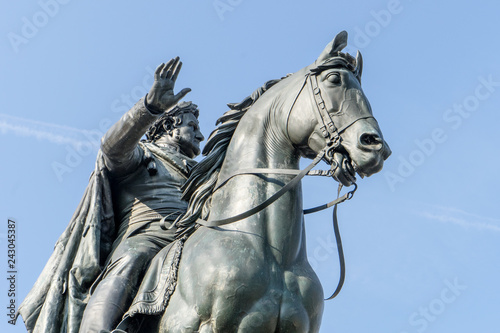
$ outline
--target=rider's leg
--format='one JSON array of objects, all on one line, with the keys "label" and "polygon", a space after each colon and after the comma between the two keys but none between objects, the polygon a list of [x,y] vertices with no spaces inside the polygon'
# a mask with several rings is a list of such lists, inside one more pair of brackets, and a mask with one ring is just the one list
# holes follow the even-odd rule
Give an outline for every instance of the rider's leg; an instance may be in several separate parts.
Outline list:
[{"label": "rider's leg", "polygon": [[150,262],[154,256],[161,248],[157,242],[153,242],[142,235],[138,235],[124,240],[115,250],[112,255],[110,262],[106,269],[106,273],[95,289],[84,312],[80,328],[80,332],[90,333],[99,332],[102,330],[112,331],[120,321],[124,313],[126,312],[136,293],[142,278]]}]

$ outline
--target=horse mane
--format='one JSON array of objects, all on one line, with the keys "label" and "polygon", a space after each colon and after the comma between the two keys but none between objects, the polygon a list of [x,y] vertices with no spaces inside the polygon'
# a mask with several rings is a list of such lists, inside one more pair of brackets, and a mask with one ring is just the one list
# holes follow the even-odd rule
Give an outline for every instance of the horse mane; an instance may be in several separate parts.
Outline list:
[{"label": "horse mane", "polygon": [[178,227],[177,235],[180,237],[196,226],[196,221],[200,218],[207,219],[210,213],[211,205],[211,198],[217,182],[219,173],[225,158],[227,149],[234,133],[242,117],[259,98],[263,94],[274,85],[290,75],[288,75],[280,79],[270,80],[256,90],[249,96],[239,103],[230,103],[226,105],[231,109],[216,121],[216,128],[210,135],[204,148],[202,154],[206,157],[192,169],[189,177],[182,187],[183,194],[181,198],[189,202],[187,210],[183,215],[179,216],[174,224]]}]

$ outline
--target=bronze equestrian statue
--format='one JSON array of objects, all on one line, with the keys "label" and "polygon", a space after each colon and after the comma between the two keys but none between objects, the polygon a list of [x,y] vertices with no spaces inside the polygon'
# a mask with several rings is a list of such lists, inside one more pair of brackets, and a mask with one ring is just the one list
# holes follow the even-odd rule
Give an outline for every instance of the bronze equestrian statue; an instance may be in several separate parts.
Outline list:
[{"label": "bronze equestrian statue", "polygon": [[[28,327],[40,326],[34,332],[78,332],[79,318],[84,317],[80,332],[92,331],[92,320],[104,303],[99,291],[101,283],[104,296],[116,283],[105,284],[106,280],[119,281],[120,273],[112,273],[115,268],[128,272],[124,276],[134,276],[127,261],[121,263],[136,247],[126,245],[128,240],[151,231],[151,235],[165,237],[151,253],[168,243],[152,260],[137,293],[116,332],[124,328],[131,332],[270,332],[319,332],[324,299],[321,283],[307,261],[302,193],[300,179],[322,160],[332,167],[325,175],[331,176],[345,186],[355,185],[356,176],[365,177],[380,171],[391,153],[361,87],[362,59],[359,53],[355,58],[341,50],[347,45],[347,32],[341,32],[327,46],[314,63],[282,79],[269,81],[240,103],[229,105],[231,109],[220,118],[204,149],[205,158],[195,166],[185,157],[184,176],[189,170],[189,177],[182,187],[182,197],[189,205],[174,207],[159,205],[146,214],[138,231],[129,223],[118,223],[116,237],[113,221],[134,217],[125,210],[127,199],[118,211],[114,211],[109,193],[116,193],[116,182],[122,176],[119,170],[115,176],[109,174],[114,167],[104,154],[109,152],[105,138],[95,171],[86,194],[71,223],[56,246],[55,252],[31,293],[22,304],[20,311]],[[157,159],[159,154],[151,143],[138,143],[134,141],[143,152],[137,167],[145,181],[153,178],[164,162]],[[158,78],[169,77],[172,88],[180,66],[176,60],[157,72]],[[157,104],[147,98],[138,106],[148,117],[167,108]],[[130,139],[117,130],[110,142],[125,143]],[[299,170],[300,157],[312,158],[313,162],[303,170]],[[118,195],[125,198],[134,186],[123,185]],[[119,289],[131,295],[136,291],[125,283]],[[187,91],[174,95],[172,89],[165,95],[180,99]],[[128,297],[127,302],[119,303],[120,313],[127,307]],[[139,125],[145,130],[151,123]],[[156,210],[162,211],[158,216],[152,216]],[[94,292],[89,302],[89,289]]]}]

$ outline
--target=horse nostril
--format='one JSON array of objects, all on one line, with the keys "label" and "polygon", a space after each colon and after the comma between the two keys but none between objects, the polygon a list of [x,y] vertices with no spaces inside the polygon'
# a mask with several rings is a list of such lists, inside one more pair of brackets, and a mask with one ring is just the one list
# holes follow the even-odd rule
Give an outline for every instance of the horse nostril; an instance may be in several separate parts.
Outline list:
[{"label": "horse nostril", "polygon": [[382,140],[380,136],[378,134],[374,133],[365,133],[361,135],[360,139],[360,143],[364,146],[373,146],[382,144]]}]

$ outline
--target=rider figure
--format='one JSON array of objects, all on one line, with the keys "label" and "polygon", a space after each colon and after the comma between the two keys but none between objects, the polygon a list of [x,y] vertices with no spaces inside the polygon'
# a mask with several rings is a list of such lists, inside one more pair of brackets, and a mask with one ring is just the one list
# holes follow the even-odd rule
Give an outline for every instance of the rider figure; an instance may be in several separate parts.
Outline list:
[{"label": "rider figure", "polygon": [[[101,147],[106,167],[109,171],[117,231],[117,237],[114,242],[103,273],[95,284],[93,292],[84,312],[79,332],[92,332],[111,331],[118,324],[131,302],[150,262],[157,252],[175,239],[175,228],[167,230],[173,220],[186,210],[188,203],[181,199],[181,188],[191,167],[197,162],[191,160],[200,153],[199,143],[204,140],[197,118],[199,113],[196,105],[190,102],[177,103],[191,90],[187,88],[174,95],[173,88],[182,64],[177,57],[166,64],[159,65],[155,73],[155,81],[149,93],[121,118],[103,137]],[[146,142],[139,142],[145,133],[147,138]]]}]

